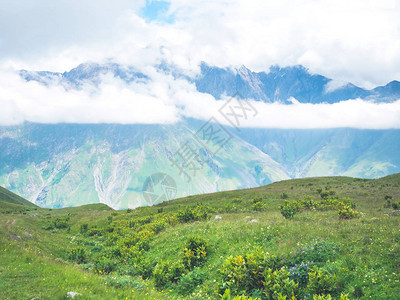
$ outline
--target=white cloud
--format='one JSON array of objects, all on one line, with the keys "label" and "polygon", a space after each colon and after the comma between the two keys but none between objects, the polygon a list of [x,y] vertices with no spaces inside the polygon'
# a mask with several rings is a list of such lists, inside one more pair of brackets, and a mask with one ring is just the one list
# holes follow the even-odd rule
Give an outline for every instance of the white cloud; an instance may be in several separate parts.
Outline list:
[{"label": "white cloud", "polygon": [[[3,2],[0,11],[0,105],[0,124],[15,124],[23,121],[42,122],[70,122],[163,123],[174,122],[182,117],[194,117],[206,119],[215,114],[222,102],[218,102],[209,95],[198,93],[192,84],[154,71],[153,66],[163,61],[176,66],[191,76],[199,71],[199,61],[219,66],[244,65],[256,71],[267,71],[271,64],[289,65],[303,64],[312,71],[335,79],[326,88],[340,88],[340,82],[352,82],[369,88],[400,78],[400,4],[393,0],[345,1],[314,0],[230,1],[170,0],[169,14],[173,15],[174,23],[147,22],[138,15],[146,0],[135,1],[121,0],[116,1],[64,0],[56,2],[49,0]],[[334,104],[299,104],[287,105],[254,103],[260,113],[258,117],[248,121],[245,126],[288,128],[350,127],[365,128],[399,128],[399,101],[389,104],[377,104],[355,100]],[[46,87],[34,82],[27,83],[10,71],[19,69],[65,71],[87,61],[103,62],[110,58],[119,63],[132,65],[152,78],[148,84],[126,84],[109,76],[104,77],[99,89],[87,85],[82,91],[68,90],[56,85]]]},{"label": "white cloud", "polygon": [[303,0],[299,1],[279,0],[230,1],[170,0],[169,14],[173,15],[174,24],[165,24],[158,22],[146,23],[139,15],[140,10],[145,4],[145,0],[135,1],[122,0],[114,1],[102,1],[79,0],[64,1],[40,0],[35,1],[22,0],[3,3],[0,12],[0,50],[2,54],[1,63],[9,65],[63,71],[87,60],[100,61],[111,57],[119,61],[145,65],[162,59],[174,63],[187,70],[196,71],[199,62],[203,61],[219,66],[244,65],[256,71],[267,70],[271,64],[289,65],[303,64],[313,72],[322,74],[338,80],[347,81],[370,88],[400,78],[400,2],[393,0],[381,0],[357,1]]},{"label": "white cloud", "polygon": [[[195,85],[183,79],[175,79],[171,76],[158,72],[154,69],[149,69],[146,74],[151,78],[148,82],[137,82],[127,83],[108,74],[102,75],[100,84],[95,86],[87,81],[80,90],[72,89],[66,89],[56,82],[47,86],[34,81],[26,82],[15,73],[5,72],[0,72],[0,101],[2,109],[0,113],[0,125],[15,125],[25,121],[41,123],[83,123],[160,124],[173,123],[185,118],[193,118],[205,121],[212,117],[216,118],[225,125],[229,125],[228,121],[220,114],[219,109],[229,100],[228,96],[218,100],[210,95],[197,92]],[[266,103],[251,101],[251,105],[258,111],[257,115],[249,114],[248,119],[240,118],[240,126],[245,127],[274,128],[329,128],[346,127],[376,129],[400,128],[400,100],[392,103],[379,104],[360,100],[353,100],[332,104],[300,104],[296,99],[292,99],[292,104]]]}]

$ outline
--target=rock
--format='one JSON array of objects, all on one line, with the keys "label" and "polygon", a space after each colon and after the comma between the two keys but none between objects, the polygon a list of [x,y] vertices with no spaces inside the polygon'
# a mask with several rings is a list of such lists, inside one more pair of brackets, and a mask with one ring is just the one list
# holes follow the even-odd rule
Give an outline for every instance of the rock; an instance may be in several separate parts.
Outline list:
[{"label": "rock", "polygon": [[74,292],[68,292],[67,294],[67,298],[72,298],[72,299],[78,296],[82,295],[82,294]]},{"label": "rock", "polygon": [[220,215],[216,215],[214,219],[215,220],[222,220],[222,217]]},{"label": "rock", "polygon": [[21,237],[19,236],[17,236],[13,234],[11,234],[11,238],[16,241],[21,240]]},{"label": "rock", "polygon": [[31,234],[26,231],[24,231],[23,234],[26,238],[32,238],[32,234]]},{"label": "rock", "polygon": [[249,223],[258,223],[258,220],[254,219],[253,218],[250,222],[249,220]]},{"label": "rock", "polygon": [[250,219],[251,217],[250,216],[246,216],[245,219]]},{"label": "rock", "polygon": [[29,215],[32,217],[38,217],[38,213],[34,213]]}]

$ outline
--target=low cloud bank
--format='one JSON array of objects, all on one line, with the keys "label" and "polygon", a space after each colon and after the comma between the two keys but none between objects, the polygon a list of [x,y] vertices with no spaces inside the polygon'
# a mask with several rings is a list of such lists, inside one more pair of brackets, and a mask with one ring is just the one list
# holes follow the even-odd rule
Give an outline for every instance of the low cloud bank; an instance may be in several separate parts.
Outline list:
[{"label": "low cloud bank", "polygon": [[131,124],[167,124],[177,122],[183,118],[193,118],[203,120],[214,118],[223,124],[240,127],[277,128],[332,128],[347,127],[365,129],[400,129],[400,100],[390,103],[378,103],[357,99],[344,101],[333,104],[302,104],[295,101],[289,105],[277,103],[265,103],[249,100],[241,107],[237,100],[226,97],[217,100],[211,95],[198,92],[194,84],[182,79],[175,79],[169,75],[152,70],[148,71],[149,81],[127,83],[109,74],[102,76],[100,84],[85,83],[81,89],[68,89],[57,83],[46,85],[33,81],[27,82],[15,72],[2,70],[0,74],[0,125],[5,126],[21,124],[25,121],[40,123],[108,123]]}]

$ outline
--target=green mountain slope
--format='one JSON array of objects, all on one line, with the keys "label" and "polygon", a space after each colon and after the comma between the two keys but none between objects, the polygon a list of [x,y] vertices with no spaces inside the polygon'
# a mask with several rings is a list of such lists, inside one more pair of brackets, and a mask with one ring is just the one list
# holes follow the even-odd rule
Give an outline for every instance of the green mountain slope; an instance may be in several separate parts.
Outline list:
[{"label": "green mountain slope", "polygon": [[30,207],[38,207],[38,206],[23,198],[15,194],[0,186],[0,201],[2,201],[14,204],[22,205]]},{"label": "green mountain slope", "polygon": [[[400,201],[400,173],[378,179],[363,179],[347,177],[324,177],[286,180],[256,188],[199,195],[172,200],[150,207],[142,207],[132,210],[115,211],[98,204],[80,207],[59,209],[33,209],[29,211],[0,212],[0,299],[65,299],[68,292],[80,293],[82,299],[232,299],[227,296],[219,296],[230,290],[231,295],[243,294],[263,299],[279,299],[291,298],[292,291],[295,299],[397,299],[400,279],[400,212],[388,205],[387,198],[393,203]],[[280,208],[286,200],[293,204],[305,197],[307,203],[323,203],[314,209],[302,209],[291,219],[284,218]],[[360,218],[339,218],[338,209],[332,206],[335,201],[349,201],[351,197],[357,211],[361,214]],[[332,196],[322,198],[324,192]]]}]

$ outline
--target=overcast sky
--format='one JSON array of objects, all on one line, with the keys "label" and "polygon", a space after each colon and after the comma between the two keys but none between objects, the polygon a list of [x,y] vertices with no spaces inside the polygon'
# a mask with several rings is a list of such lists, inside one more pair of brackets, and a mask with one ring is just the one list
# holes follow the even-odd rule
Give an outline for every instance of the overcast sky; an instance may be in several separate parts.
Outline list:
[{"label": "overcast sky", "polygon": [[[119,122],[124,123],[147,122],[154,123],[174,122],[183,116],[207,117],[212,111],[203,111],[203,101],[216,102],[212,97],[198,93],[188,82],[177,82],[166,76],[154,73],[149,67],[163,61],[171,63],[191,74],[195,74],[201,61],[221,67],[244,65],[255,71],[268,71],[269,66],[276,64],[283,66],[302,64],[311,71],[341,81],[349,81],[367,88],[383,85],[394,79],[400,80],[400,1],[378,0],[344,0],[260,1],[218,0],[214,1],[194,0],[149,1],[107,0],[0,0],[0,100],[2,107],[0,123],[4,125],[26,120],[40,122]],[[11,73],[18,69],[66,71],[85,61],[101,62],[109,59],[134,66],[151,74],[153,79],[148,86],[126,85],[113,78],[106,78],[95,93],[84,90],[79,92],[68,91],[58,86],[45,87],[35,83],[27,83]],[[339,126],[368,127],[390,128],[399,126],[399,102],[385,106],[373,106],[354,100],[346,109],[354,108],[349,116],[349,122],[345,122],[332,114],[329,118],[331,127]],[[310,106],[294,105],[289,109],[299,109],[304,117],[308,112],[333,111],[339,106]],[[293,121],[280,127],[308,127],[306,121]],[[92,106],[96,103],[97,110],[90,117],[82,115],[81,110]],[[375,117],[371,120],[365,120],[359,116],[367,110]],[[263,123],[262,114],[257,122],[248,126],[272,126]],[[148,111],[148,103],[159,106],[159,112]],[[182,106],[183,96],[192,98],[190,102]],[[258,108],[262,113],[272,109],[266,105]],[[279,108],[279,114],[286,114],[287,107]],[[202,111],[195,110],[197,100]],[[111,104],[115,114],[108,114]],[[313,127],[327,126],[318,122]]]}]

